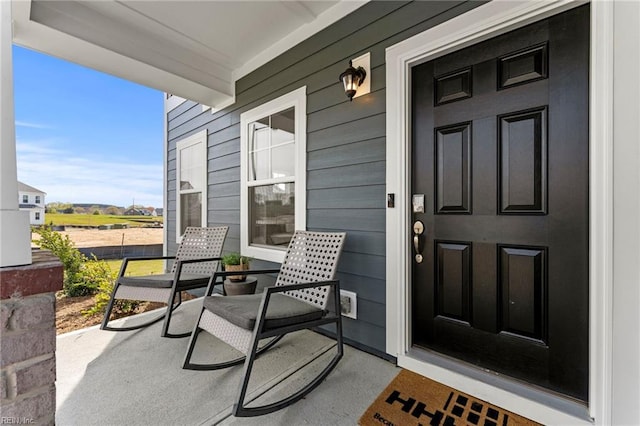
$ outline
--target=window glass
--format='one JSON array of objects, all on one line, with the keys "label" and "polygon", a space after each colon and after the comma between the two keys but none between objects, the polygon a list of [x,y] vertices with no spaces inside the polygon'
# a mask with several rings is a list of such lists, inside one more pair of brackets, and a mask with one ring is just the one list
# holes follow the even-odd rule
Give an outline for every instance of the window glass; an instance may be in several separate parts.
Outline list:
[{"label": "window glass", "polygon": [[180,206],[181,224],[180,235],[182,235],[188,226],[202,226],[202,195],[199,191],[198,193],[181,194],[180,199]]},{"label": "window glass", "polygon": [[[280,112],[259,119],[248,124],[249,142],[249,175],[250,187],[248,192],[249,202],[249,244],[260,246],[287,246],[295,228],[295,108],[288,108]],[[265,185],[260,181],[277,180],[283,182]]]},{"label": "window glass", "polygon": [[276,178],[290,176],[294,176],[295,172],[295,145],[291,144],[287,144],[285,145],[281,145],[272,149],[271,170],[271,177]]},{"label": "window glass", "polygon": [[202,159],[198,155],[201,148],[197,145],[193,145],[180,150],[180,190],[199,189],[203,187]]},{"label": "window glass", "polygon": [[249,207],[250,227],[250,244],[255,245],[287,246],[295,229],[295,183],[290,183],[277,184],[251,187],[249,191],[250,202]]},{"label": "window glass", "polygon": [[207,131],[203,130],[176,143],[176,218],[176,242],[180,241],[185,230],[189,226],[206,226],[207,196],[207,147]]},{"label": "window glass", "polygon": [[257,120],[249,124],[249,180],[254,181],[295,176],[295,108],[289,108],[283,111]]},{"label": "window glass", "polygon": [[28,195],[23,195],[23,201],[21,202],[25,203],[28,203]]},{"label": "window glass", "polygon": [[41,196],[35,196],[35,203],[38,204],[41,202],[40,197]]},{"label": "window glass", "polygon": [[249,171],[250,175],[250,180],[259,180],[266,179],[270,178],[270,150],[261,150],[263,151],[258,151],[251,154],[250,169]]},{"label": "window glass", "polygon": [[265,149],[269,148],[270,138],[269,117],[251,123],[251,132],[250,151]]}]

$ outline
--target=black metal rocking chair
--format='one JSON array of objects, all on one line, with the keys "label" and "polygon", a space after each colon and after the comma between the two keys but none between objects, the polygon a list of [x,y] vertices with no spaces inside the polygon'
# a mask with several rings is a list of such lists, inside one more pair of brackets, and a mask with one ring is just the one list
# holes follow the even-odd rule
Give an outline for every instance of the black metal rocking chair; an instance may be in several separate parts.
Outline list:
[{"label": "black metal rocking chair", "polygon": [[[296,231],[292,238],[280,269],[251,271],[245,271],[253,275],[279,272],[274,286],[266,288],[262,294],[231,296],[211,296],[214,284],[208,287],[200,317],[193,331],[182,368],[196,370],[212,370],[225,368],[245,362],[243,377],[238,396],[233,407],[233,415],[239,417],[249,417],[267,414],[286,407],[298,401],[320,384],[335,367],[343,355],[342,327],[339,298],[340,291],[339,282],[334,278],[346,233],[329,233]],[[333,323],[336,328],[336,354],[318,376],[296,393],[277,402],[266,405],[247,407],[245,401],[252,369],[257,356],[272,346],[288,333],[319,326]],[[198,336],[204,330],[245,354],[239,358],[214,364],[193,364],[191,360]],[[332,311],[326,310],[330,294],[334,294]],[[271,339],[260,348],[259,343],[263,339]],[[215,275],[224,277],[230,273],[221,272]]]},{"label": "black metal rocking chair", "polygon": [[[168,332],[172,313],[182,302],[182,291],[206,287],[212,283],[219,264],[221,254],[228,228],[226,225],[219,227],[187,227],[175,256],[125,258],[123,262],[101,325],[101,330],[116,331],[129,331],[146,327],[164,319],[161,336],[174,338],[187,337],[192,333],[172,334]],[[134,326],[124,327],[113,327],[109,325],[110,317],[115,303],[117,299],[137,300],[167,303],[167,309],[163,314],[149,321]],[[141,276],[125,276],[126,270],[129,263],[135,261],[152,260],[155,259],[175,259],[170,273]]]}]

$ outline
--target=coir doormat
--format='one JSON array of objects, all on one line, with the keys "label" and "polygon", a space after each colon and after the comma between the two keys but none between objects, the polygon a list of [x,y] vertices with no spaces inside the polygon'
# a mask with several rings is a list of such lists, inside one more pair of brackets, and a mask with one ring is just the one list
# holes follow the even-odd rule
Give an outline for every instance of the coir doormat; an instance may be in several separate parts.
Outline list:
[{"label": "coir doormat", "polygon": [[363,426],[416,426],[420,425],[443,426],[477,425],[482,426],[503,426],[524,425],[531,426],[539,424],[461,392],[407,370],[402,370],[378,397],[362,416],[358,423]]}]

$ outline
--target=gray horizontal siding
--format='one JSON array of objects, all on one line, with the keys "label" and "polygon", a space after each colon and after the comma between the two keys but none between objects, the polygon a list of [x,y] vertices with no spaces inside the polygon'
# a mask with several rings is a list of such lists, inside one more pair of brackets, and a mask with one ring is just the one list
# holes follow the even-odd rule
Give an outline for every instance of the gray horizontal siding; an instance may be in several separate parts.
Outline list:
[{"label": "gray horizontal siding", "polygon": [[[224,251],[238,250],[240,234],[240,114],[302,86],[307,86],[307,228],[313,230],[348,232],[338,272],[342,288],[357,292],[359,308],[357,320],[345,319],[344,332],[346,338],[373,352],[382,353],[385,349],[385,211],[386,207],[385,192],[385,110],[386,94],[385,48],[479,5],[479,2],[430,1],[393,2],[371,2],[236,82],[236,103],[214,115],[189,100],[170,112],[167,117],[168,141],[167,179],[169,248],[174,251],[175,219],[176,142],[201,130],[207,129],[208,220],[209,226],[228,225],[229,229]],[[336,77],[347,67],[348,59],[371,52],[371,93],[349,103]],[[272,267],[270,263],[255,261],[253,267]]]},{"label": "gray horizontal siding", "polygon": [[361,119],[356,121],[352,121],[313,132],[309,132],[307,136],[307,149],[310,152],[336,146],[377,138],[385,138],[385,118],[384,114],[380,114]]},{"label": "gray horizontal siding", "polygon": [[359,187],[332,188],[309,190],[307,193],[307,209],[355,209],[380,208],[385,199],[385,185],[370,185]]},{"label": "gray horizontal siding", "polygon": [[168,112],[167,117],[168,120],[171,121],[195,107],[199,105],[195,102],[187,100],[183,102],[175,108]]},{"label": "gray horizontal siding", "polygon": [[385,160],[385,151],[386,149],[385,138],[374,139],[331,147],[309,152],[307,158],[307,166],[308,170],[312,170],[337,167],[348,165],[362,164]]},{"label": "gray horizontal siding", "polygon": [[374,163],[359,164],[341,167],[337,167],[308,171],[307,178],[307,189],[315,189],[341,187],[363,186],[385,184],[385,161],[381,161]]}]

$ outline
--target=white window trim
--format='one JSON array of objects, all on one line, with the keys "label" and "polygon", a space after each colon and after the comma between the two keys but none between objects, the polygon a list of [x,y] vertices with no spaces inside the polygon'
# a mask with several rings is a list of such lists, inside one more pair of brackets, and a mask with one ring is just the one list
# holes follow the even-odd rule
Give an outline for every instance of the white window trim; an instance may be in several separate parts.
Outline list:
[{"label": "white window trim", "polygon": [[[386,220],[386,278],[387,284],[386,351],[398,359],[398,365],[493,402],[507,409],[546,424],[592,424],[591,420],[572,416],[566,412],[419,359],[410,354],[410,276],[409,267],[410,245],[408,239],[410,187],[409,171],[406,166],[409,162],[410,68],[416,65],[585,3],[564,1],[546,2],[521,2],[493,1],[392,46],[386,49],[386,64],[387,192],[396,194],[396,208],[387,209]],[[588,415],[598,424],[611,424],[612,320],[612,218],[611,214],[613,139],[612,131],[613,79],[613,2],[591,2],[590,163],[590,380]],[[559,399],[547,393],[549,401]]]},{"label": "white window trim", "polygon": [[295,165],[295,224],[296,230],[306,230],[306,124],[307,120],[306,111],[306,85],[298,89],[241,114],[240,120],[241,126],[241,190],[240,229],[241,237],[240,242],[242,254],[259,259],[280,263],[284,260],[285,250],[274,248],[257,247],[249,245],[249,230],[247,226],[249,218],[248,211],[249,206],[248,199],[248,127],[249,123],[292,107],[295,108],[296,158]]},{"label": "white window trim", "polygon": [[180,168],[180,151],[194,145],[201,144],[202,150],[203,172],[202,181],[204,184],[202,191],[202,197],[201,226],[207,227],[207,212],[208,190],[207,167],[207,131],[206,129],[176,143],[176,226],[176,242],[180,243],[182,236],[180,233],[181,225]]}]

